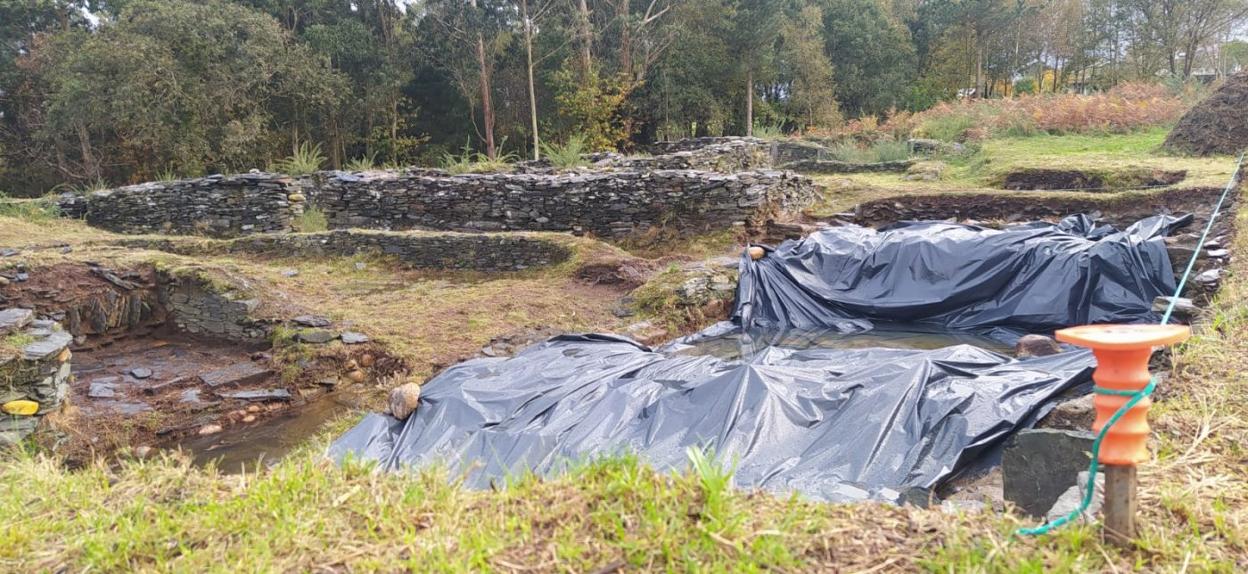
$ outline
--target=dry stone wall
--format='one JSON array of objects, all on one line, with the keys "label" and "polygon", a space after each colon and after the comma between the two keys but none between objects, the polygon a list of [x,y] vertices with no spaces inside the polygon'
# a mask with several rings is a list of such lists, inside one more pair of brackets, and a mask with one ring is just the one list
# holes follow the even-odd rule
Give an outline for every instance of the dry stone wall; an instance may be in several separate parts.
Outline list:
[{"label": "dry stone wall", "polygon": [[469,231],[549,231],[589,233],[602,237],[620,237],[659,226],[687,233],[755,222],[775,210],[794,210],[810,204],[816,195],[812,180],[788,172],[766,171],[726,174],[686,170],[626,171],[549,174],[474,174],[443,176],[395,171],[354,173],[334,172],[323,174],[314,188],[308,190],[310,201],[324,211],[332,228],[412,229],[417,228]]},{"label": "dry stone wall", "polygon": [[85,219],[90,225],[122,233],[160,233],[193,234],[222,237],[290,231],[292,219],[302,213],[303,197],[295,180],[282,175],[267,173],[249,173],[229,176],[215,175],[203,178],[165,182],[154,182],[94,192],[83,196],[63,194],[59,202],[62,213],[68,217]]},{"label": "dry stone wall", "polygon": [[257,235],[230,240],[154,240],[138,239],[121,241],[121,245],[153,249],[192,256],[231,253],[245,253],[269,256],[296,257],[349,256],[360,254],[372,254],[395,257],[401,265],[415,269],[466,270],[488,272],[519,271],[563,263],[571,257],[572,249],[553,238],[523,234],[473,234],[446,232],[400,232],[337,230],[325,233]]}]

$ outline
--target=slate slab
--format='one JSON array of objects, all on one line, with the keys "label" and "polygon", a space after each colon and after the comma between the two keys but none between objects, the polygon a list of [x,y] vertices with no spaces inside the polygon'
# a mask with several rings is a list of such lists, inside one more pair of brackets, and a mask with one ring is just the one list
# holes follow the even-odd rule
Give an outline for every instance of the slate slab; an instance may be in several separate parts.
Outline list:
[{"label": "slate slab", "polygon": [[293,399],[292,393],[285,389],[264,389],[262,390],[253,390],[239,391],[227,393],[218,393],[218,395],[224,398],[230,399],[252,401],[271,401],[275,400],[288,401]]},{"label": "slate slab", "polygon": [[257,383],[262,381],[272,374],[271,370],[251,362],[240,362],[224,368],[200,374],[200,378],[204,384],[211,388],[229,387]]}]

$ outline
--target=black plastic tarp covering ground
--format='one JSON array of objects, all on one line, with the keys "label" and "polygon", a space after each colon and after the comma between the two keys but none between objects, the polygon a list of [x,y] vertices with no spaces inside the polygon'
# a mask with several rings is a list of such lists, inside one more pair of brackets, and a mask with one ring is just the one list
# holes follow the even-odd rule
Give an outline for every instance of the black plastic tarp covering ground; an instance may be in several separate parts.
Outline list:
[{"label": "black plastic tarp covering ground", "polygon": [[[560,336],[508,358],[479,358],[452,367],[424,384],[419,410],[404,423],[383,414],[372,414],[330,446],[331,457],[371,459],[387,470],[446,464],[470,486],[483,487],[521,473],[554,474],[579,461],[631,452],[660,469],[685,468],[688,448],[711,449],[723,464],[735,466],[735,484],[827,500],[894,499],[909,488],[931,488],[1020,427],[1031,424],[1045,403],[1061,392],[1088,379],[1094,359],[1079,350],[1023,361],[964,344],[933,350],[760,348],[739,361],[685,354],[681,343],[656,351],[625,339],[604,335]],[[1150,300],[1174,282],[1161,236],[1177,221],[1155,217],[1119,234],[1082,219],[996,231],[939,223],[907,223],[880,232],[854,227],[833,228],[781,246],[758,262],[743,258],[736,317],[767,327],[870,328],[870,320],[908,318],[959,327],[1007,326],[1034,329],[1096,321],[1151,320]],[[1020,323],[1009,322],[1010,313],[1022,314]]]},{"label": "black plastic tarp covering ground", "polygon": [[1154,321],[1160,319],[1149,310],[1155,297],[1174,293],[1175,281],[1163,237],[1193,219],[1158,216],[1143,220],[1120,232],[1095,224],[1085,216],[1070,216],[1058,224],[1036,223],[999,230],[941,222],[904,222],[879,230],[854,226],[834,228],[783,244],[755,263],[744,258],[734,319],[751,328],[835,328],[845,331],[869,329],[873,320],[938,324],[956,330],[1001,326],[1036,332],[1080,324]]}]

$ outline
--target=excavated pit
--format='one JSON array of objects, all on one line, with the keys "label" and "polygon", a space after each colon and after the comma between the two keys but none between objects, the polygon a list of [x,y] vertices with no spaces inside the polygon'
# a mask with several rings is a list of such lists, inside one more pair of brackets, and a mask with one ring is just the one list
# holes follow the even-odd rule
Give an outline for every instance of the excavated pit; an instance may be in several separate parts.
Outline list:
[{"label": "excavated pit", "polygon": [[998,187],[1009,190],[1072,191],[1108,192],[1163,187],[1178,184],[1186,179],[1188,172],[1143,168],[1137,168],[1114,170],[1074,170],[1031,168],[1020,168],[1008,172],[1002,177]]},{"label": "excavated pit", "polygon": [[297,353],[273,347],[273,331],[280,321],[258,318],[259,302],[225,291],[196,276],[175,277],[148,267],[120,271],[92,264],[60,264],[24,270],[23,280],[0,287],[0,302],[5,307],[31,309],[38,316],[57,321],[73,338],[68,402],[53,416],[44,436],[74,464],[84,462],[93,454],[146,447],[185,448],[201,463],[224,456],[223,470],[254,466],[256,459],[275,460],[357,399],[345,389],[342,364],[353,361],[368,362],[374,375],[403,369],[373,344],[344,345],[313,350],[302,344]]}]

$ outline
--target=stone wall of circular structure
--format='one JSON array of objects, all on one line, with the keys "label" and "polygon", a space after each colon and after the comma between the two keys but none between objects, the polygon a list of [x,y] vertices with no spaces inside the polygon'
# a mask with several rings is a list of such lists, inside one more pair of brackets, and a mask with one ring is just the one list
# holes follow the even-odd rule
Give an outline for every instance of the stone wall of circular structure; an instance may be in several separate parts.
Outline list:
[{"label": "stone wall of circular structure", "polygon": [[481,233],[357,231],[338,230],[320,233],[257,235],[228,240],[165,240],[133,239],[120,242],[124,246],[155,249],[185,255],[202,255],[244,253],[276,257],[315,257],[369,254],[394,257],[400,265],[416,269],[494,272],[511,272],[556,265],[567,261],[572,255],[572,249],[556,237],[544,237],[539,234],[503,234]]},{"label": "stone wall of circular structure", "polygon": [[401,230],[419,228],[464,231],[554,231],[592,234],[601,237],[621,237],[658,227],[691,233],[755,222],[773,212],[795,210],[810,204],[816,195],[812,180],[789,172],[761,171],[730,174],[688,170],[622,171],[550,174],[473,174],[442,176],[396,171],[322,174],[314,188],[307,190],[310,202],[325,212],[331,227]]}]

